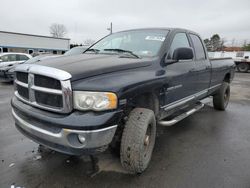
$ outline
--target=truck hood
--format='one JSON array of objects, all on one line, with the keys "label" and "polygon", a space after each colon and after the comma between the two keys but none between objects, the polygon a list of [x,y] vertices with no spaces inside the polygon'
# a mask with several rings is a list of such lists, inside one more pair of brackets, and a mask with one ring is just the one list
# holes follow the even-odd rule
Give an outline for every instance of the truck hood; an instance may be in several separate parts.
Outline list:
[{"label": "truck hood", "polygon": [[63,56],[59,57],[40,61],[36,64],[55,68],[63,70],[71,74],[72,76],[71,81],[73,81],[89,77],[112,72],[136,68],[148,66],[152,64],[152,59],[150,58],[137,59],[137,58],[122,57],[118,55],[95,54],[80,54],[82,55],[68,56]]}]

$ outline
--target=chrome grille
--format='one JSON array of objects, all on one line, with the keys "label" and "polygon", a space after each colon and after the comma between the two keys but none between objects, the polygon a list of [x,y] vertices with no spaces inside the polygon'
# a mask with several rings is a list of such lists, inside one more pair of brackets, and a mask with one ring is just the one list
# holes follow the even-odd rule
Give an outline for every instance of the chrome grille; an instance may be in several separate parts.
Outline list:
[{"label": "chrome grille", "polygon": [[24,64],[17,67],[15,71],[15,90],[16,88],[15,94],[18,99],[33,106],[43,109],[56,112],[63,113],[69,113],[72,109],[72,93],[70,81],[71,75],[64,71],[58,69],[37,65]]},{"label": "chrome grille", "polygon": [[61,85],[60,81],[46,76],[39,75],[35,75],[34,80],[35,85],[38,86],[48,88],[57,89],[61,90]]},{"label": "chrome grille", "polygon": [[52,94],[47,93],[38,91],[35,91],[35,98],[37,103],[43,105],[51,106],[59,108],[62,108],[63,106],[63,102],[62,95]]},{"label": "chrome grille", "polygon": [[16,75],[17,79],[18,80],[19,80],[24,83],[28,83],[28,73],[18,72],[20,73]]},{"label": "chrome grille", "polygon": [[16,86],[19,94],[21,96],[27,100],[29,99],[29,93],[28,88],[21,86],[22,85],[18,85]]}]

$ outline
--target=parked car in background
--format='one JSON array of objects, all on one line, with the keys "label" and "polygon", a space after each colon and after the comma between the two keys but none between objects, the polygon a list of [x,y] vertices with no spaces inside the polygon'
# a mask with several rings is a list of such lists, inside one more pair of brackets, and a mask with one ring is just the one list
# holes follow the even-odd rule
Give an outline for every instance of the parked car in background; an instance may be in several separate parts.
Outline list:
[{"label": "parked car in background", "polygon": [[30,59],[31,57],[32,59],[32,56],[28,54],[22,53],[1,53],[0,56],[0,68],[8,66],[13,66],[11,65],[22,63]]},{"label": "parked car in background", "polygon": [[8,82],[12,80],[12,77],[10,80],[8,75],[7,77],[6,75],[6,70],[8,70],[12,68],[12,67],[22,63],[32,58],[32,56],[28,54],[22,53],[1,53],[0,56],[0,82]]},{"label": "parked car in background", "polygon": [[[56,55],[52,54],[45,53],[47,54],[45,54],[39,55],[32,58],[24,62],[22,62],[14,64],[6,64],[6,66],[4,66],[0,67],[0,82],[9,82],[13,81],[15,67],[19,65],[20,64],[25,63],[32,64],[46,59],[53,58],[60,56],[62,55]],[[88,47],[89,46],[78,46],[71,49],[64,54],[63,55],[64,56],[71,56],[81,54],[83,54]]]},{"label": "parked car in background", "polygon": [[89,46],[78,46],[76,47],[75,47],[67,51],[64,55],[75,55],[84,53],[85,50],[88,49]]},{"label": "parked car in background", "polygon": [[65,56],[41,61],[35,64],[22,64],[15,69],[16,76],[15,85],[15,95],[12,100],[12,113],[18,130],[31,139],[54,150],[72,155],[93,154],[104,151],[110,146],[119,151],[121,164],[124,168],[132,173],[141,173],[149,166],[155,142],[157,126],[171,126],[204,107],[203,99],[212,96],[214,108],[218,110],[225,110],[228,104],[230,96],[230,83],[234,77],[235,65],[231,58],[225,58],[209,59],[203,41],[197,33],[183,29],[169,29],[155,28],[153,29],[141,29],[125,31],[112,34],[104,38],[86,50],[83,55]]},{"label": "parked car in background", "polygon": [[43,55],[39,55],[35,57],[31,58],[26,61],[20,63],[7,66],[0,68],[0,82],[9,82],[13,81],[14,75],[14,71],[17,66],[24,63],[32,64],[40,61],[45,59],[58,57],[60,55],[46,54],[41,54]]}]

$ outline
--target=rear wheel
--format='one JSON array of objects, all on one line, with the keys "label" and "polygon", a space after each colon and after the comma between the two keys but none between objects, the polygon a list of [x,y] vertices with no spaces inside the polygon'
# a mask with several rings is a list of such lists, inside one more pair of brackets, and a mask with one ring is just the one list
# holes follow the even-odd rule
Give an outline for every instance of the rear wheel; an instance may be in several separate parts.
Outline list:
[{"label": "rear wheel", "polygon": [[248,72],[249,68],[249,64],[245,63],[241,63],[237,65],[237,70],[240,72]]},{"label": "rear wheel", "polygon": [[124,128],[121,143],[120,158],[122,166],[127,170],[132,173],[142,173],[148,166],[151,159],[152,154],[155,142],[156,132],[156,122],[154,112],[151,110],[143,108],[136,108],[132,110],[126,123]]},{"label": "rear wheel", "polygon": [[229,102],[230,96],[230,86],[228,82],[223,82],[220,89],[219,90],[213,97],[213,105],[215,109],[224,111],[226,108]]}]

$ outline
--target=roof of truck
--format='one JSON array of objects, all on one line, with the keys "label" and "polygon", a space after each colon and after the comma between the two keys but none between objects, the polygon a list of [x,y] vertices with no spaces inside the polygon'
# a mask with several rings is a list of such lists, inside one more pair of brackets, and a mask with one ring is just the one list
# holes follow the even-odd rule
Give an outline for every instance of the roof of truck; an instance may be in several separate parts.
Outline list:
[{"label": "roof of truck", "polygon": [[182,28],[178,28],[162,27],[149,27],[147,28],[139,28],[126,30],[120,31],[118,31],[118,33],[121,32],[133,31],[142,30],[159,30],[174,31],[179,31],[177,30],[181,31],[184,31],[196,34],[199,34],[191,30]]},{"label": "roof of truck", "polygon": [[132,30],[130,31],[135,30],[186,30],[188,29],[181,28],[177,28],[163,27],[149,27],[147,28],[139,28],[124,30],[125,31],[129,31]]}]

